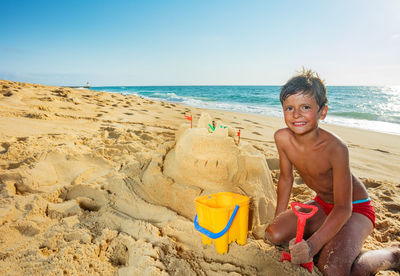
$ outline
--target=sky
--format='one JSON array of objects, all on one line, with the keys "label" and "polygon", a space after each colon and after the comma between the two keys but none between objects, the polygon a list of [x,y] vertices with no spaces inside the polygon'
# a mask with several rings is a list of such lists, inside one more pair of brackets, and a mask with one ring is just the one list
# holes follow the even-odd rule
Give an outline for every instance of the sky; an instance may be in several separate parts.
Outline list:
[{"label": "sky", "polygon": [[92,86],[191,85],[281,85],[304,66],[318,72],[328,85],[400,85],[400,0],[377,0],[297,1],[293,0],[271,1],[207,0],[197,1],[181,0],[106,1],[98,0],[40,1],[0,0],[0,79],[54,85],[82,85],[89,81]]}]

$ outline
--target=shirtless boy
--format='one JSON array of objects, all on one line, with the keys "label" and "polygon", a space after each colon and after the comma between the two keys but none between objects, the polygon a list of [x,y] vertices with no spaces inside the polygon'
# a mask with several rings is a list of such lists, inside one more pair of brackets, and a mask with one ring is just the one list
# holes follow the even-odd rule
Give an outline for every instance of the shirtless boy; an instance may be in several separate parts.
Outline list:
[{"label": "shirtless boy", "polygon": [[[317,75],[309,70],[304,70],[301,74],[292,78],[282,87],[280,98],[282,104],[286,128],[278,130],[274,136],[280,159],[280,173],[277,191],[277,203],[274,221],[266,229],[266,239],[275,244],[283,244],[288,242],[293,264],[307,263],[314,260],[320,271],[325,275],[343,276],[348,275],[370,275],[381,269],[399,269],[400,247],[368,251],[360,253],[364,242],[375,226],[375,213],[365,187],[359,179],[352,175],[349,166],[349,157],[348,148],[340,138],[318,126],[319,121],[325,118],[328,110],[325,85]],[[307,221],[304,233],[305,239],[295,245],[294,238],[296,236],[297,218],[293,211],[287,208],[294,179],[293,172],[294,166],[308,187],[315,191],[317,196],[308,203],[318,207],[317,213]]]}]

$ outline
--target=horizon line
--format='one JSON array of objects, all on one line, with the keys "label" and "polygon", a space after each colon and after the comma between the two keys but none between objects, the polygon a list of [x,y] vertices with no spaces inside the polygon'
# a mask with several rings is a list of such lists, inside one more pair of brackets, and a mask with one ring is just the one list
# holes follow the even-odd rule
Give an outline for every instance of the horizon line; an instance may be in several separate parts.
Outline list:
[{"label": "horizon line", "polygon": [[[44,85],[50,86],[69,87],[82,87],[89,86],[90,88],[101,87],[168,87],[166,86],[174,87],[197,86],[282,86],[285,84],[157,84],[151,85],[153,84],[131,85],[133,84],[125,85],[121,84],[117,85],[91,85],[89,81],[89,85],[85,84],[78,85],[74,84],[48,84],[37,82],[18,81],[14,80],[0,79],[1,80],[24,83]],[[348,87],[354,86],[377,87],[396,87],[400,86],[400,84],[343,84],[334,84],[330,85],[326,85],[326,87],[332,87],[339,86]]]}]

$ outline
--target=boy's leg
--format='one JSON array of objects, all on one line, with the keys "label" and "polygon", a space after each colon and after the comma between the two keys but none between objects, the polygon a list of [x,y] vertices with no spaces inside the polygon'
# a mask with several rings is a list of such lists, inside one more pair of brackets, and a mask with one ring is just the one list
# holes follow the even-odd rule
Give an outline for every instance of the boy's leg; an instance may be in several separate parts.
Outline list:
[{"label": "boy's leg", "polygon": [[383,270],[393,269],[400,272],[400,245],[398,244],[397,246],[393,247],[376,250],[370,250],[362,253],[358,256],[353,265],[352,271],[352,275],[369,275],[377,272]]},{"label": "boy's leg", "polygon": [[362,247],[365,240],[372,231],[373,227],[372,222],[365,216],[359,213],[354,213],[342,228],[322,249],[319,254],[317,264],[320,271],[325,275],[351,275],[353,263],[360,253]]},{"label": "boy's leg", "polygon": [[[265,235],[265,239],[268,240],[274,244],[279,245],[283,244],[288,242],[296,236],[297,228],[297,217],[291,208],[278,215],[266,229]],[[315,201],[311,201],[306,203],[307,204],[314,205],[318,207],[318,211],[311,218],[307,219],[305,228],[304,233],[304,239],[308,238],[312,234],[320,227],[326,218],[326,215],[321,207]],[[301,208],[299,211],[306,212],[310,211]]]}]

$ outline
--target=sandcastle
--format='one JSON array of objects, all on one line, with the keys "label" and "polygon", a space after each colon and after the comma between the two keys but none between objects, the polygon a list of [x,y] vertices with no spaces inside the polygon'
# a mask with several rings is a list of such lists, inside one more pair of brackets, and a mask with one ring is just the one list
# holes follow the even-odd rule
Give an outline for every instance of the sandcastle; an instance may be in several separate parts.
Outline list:
[{"label": "sandcastle", "polygon": [[137,192],[146,200],[152,203],[164,205],[182,215],[193,220],[195,213],[194,199],[199,196],[222,192],[232,192],[248,196],[250,201],[249,228],[257,238],[263,237],[265,227],[272,220],[275,210],[276,194],[275,189],[265,157],[252,146],[243,140],[238,143],[237,132],[229,126],[225,125],[220,121],[215,121],[206,113],[202,113],[196,127],[191,128],[189,124],[182,124],[176,135],[175,141],[167,142],[159,146],[150,163],[142,175],[142,184],[137,188]]}]

